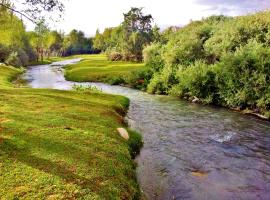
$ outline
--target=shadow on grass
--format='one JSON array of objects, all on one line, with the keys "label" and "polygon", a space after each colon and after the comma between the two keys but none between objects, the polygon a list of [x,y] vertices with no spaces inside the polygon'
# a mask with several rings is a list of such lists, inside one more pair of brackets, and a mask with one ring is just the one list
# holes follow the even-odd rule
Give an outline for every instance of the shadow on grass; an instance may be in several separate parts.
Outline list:
[{"label": "shadow on grass", "polygon": [[100,183],[106,178],[102,177],[94,177],[90,179],[88,179],[82,176],[75,174],[73,170],[67,165],[64,163],[54,162],[47,159],[37,157],[37,156],[32,155],[32,154],[29,149],[24,147],[20,147],[14,144],[14,141],[7,139],[6,138],[2,144],[1,143],[0,150],[5,153],[9,158],[19,162],[21,162],[31,167],[50,174],[57,176],[64,180],[66,183],[70,183],[75,184],[79,186],[83,189],[88,189],[93,192],[98,193],[99,193],[100,189]]}]

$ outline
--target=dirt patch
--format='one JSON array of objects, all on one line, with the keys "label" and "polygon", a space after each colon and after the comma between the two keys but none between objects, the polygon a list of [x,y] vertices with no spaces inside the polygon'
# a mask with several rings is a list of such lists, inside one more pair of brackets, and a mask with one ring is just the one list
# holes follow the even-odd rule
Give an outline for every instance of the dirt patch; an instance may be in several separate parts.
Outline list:
[{"label": "dirt patch", "polygon": [[0,143],[1,145],[4,141],[4,138],[0,137]]},{"label": "dirt patch", "polygon": [[191,172],[192,176],[198,177],[202,178],[207,177],[208,173],[199,171],[193,171],[195,172]]}]

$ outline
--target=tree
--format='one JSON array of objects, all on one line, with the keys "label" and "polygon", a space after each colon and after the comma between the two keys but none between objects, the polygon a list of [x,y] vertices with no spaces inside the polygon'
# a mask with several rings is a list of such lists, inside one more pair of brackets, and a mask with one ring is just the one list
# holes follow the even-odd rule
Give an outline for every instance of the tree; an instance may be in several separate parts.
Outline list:
[{"label": "tree", "polygon": [[[23,0],[19,1],[15,0],[0,0],[0,6],[10,10],[11,11],[18,14],[35,23],[37,23],[42,19],[46,18],[46,16],[50,13],[54,12],[55,13],[53,14],[58,13],[60,17],[64,10],[64,5],[61,0]],[[21,10],[17,10],[17,7],[24,8]]]},{"label": "tree", "polygon": [[30,37],[30,41],[32,45],[35,49],[38,56],[37,60],[41,60],[42,63],[44,59],[44,55],[46,51],[46,50],[48,47],[47,39],[48,39],[49,32],[49,28],[44,23],[40,23],[35,27],[35,31],[29,35]]},{"label": "tree", "polygon": [[142,12],[142,8],[131,8],[131,9],[128,13],[124,14],[123,30],[124,36],[124,41],[126,41],[123,46],[124,58],[126,60],[128,60],[141,61],[143,57],[142,53],[144,46],[149,45],[152,40],[152,24],[153,19],[151,15],[144,15]]},{"label": "tree", "polygon": [[93,46],[93,42],[91,38],[86,38],[84,33],[81,31],[76,30],[74,29],[65,37],[63,47],[65,48],[65,52],[64,55],[66,56],[70,55],[79,54],[93,53],[94,51]]},{"label": "tree", "polygon": [[142,10],[144,8],[130,8],[132,9],[128,12],[124,14],[124,19],[123,26],[126,31],[130,33],[135,32],[147,33],[151,32],[152,28],[152,26],[151,24],[153,20],[152,15],[143,15]]},{"label": "tree", "polygon": [[51,31],[48,35],[47,39],[48,53],[47,55],[50,56],[52,54],[56,56],[60,56],[60,54],[63,44],[63,36],[59,33],[56,31]]}]

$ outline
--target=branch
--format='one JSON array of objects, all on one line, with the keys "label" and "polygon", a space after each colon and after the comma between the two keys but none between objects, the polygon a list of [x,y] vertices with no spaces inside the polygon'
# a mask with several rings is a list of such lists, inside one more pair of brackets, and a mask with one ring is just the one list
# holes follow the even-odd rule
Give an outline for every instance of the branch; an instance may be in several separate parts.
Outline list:
[{"label": "branch", "polygon": [[0,6],[2,6],[7,9],[12,11],[21,15],[27,19],[35,24],[39,24],[37,22],[28,16],[24,13],[20,11],[14,9],[2,3],[0,3]]}]

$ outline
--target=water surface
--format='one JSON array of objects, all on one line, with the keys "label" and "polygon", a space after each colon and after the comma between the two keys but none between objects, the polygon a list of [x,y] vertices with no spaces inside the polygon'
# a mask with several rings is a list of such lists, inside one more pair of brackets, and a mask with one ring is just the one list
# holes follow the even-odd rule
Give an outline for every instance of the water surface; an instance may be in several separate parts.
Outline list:
[{"label": "water surface", "polygon": [[[137,159],[138,164],[137,173],[139,183],[144,194],[149,199],[165,200],[176,199],[199,199],[212,200],[242,199],[247,200],[262,199],[270,200],[270,123],[221,108],[204,106],[193,104],[170,97],[150,95],[140,91],[118,86],[111,86],[100,83],[82,83],[88,85],[94,85],[108,93],[123,95],[129,98],[131,102],[127,118],[129,125],[143,134],[144,140],[144,147]],[[32,88],[48,88],[69,90],[76,83],[64,80],[62,65],[78,62],[79,58],[49,65],[31,67],[26,72],[25,76]]]}]

